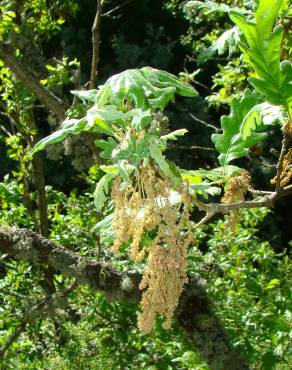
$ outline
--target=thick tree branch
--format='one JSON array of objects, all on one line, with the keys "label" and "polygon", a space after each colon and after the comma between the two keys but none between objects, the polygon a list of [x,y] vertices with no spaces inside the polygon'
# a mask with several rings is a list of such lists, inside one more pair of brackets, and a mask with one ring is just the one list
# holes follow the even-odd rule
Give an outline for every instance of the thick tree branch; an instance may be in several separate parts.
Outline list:
[{"label": "thick tree branch", "polygon": [[[68,277],[75,278],[78,284],[85,284],[94,290],[101,291],[114,302],[123,300],[137,302],[142,298],[138,286],[141,278],[139,274],[120,273],[104,263],[93,261],[77,255],[71,251],[26,229],[0,227],[0,252],[16,259],[26,260],[36,265],[46,263],[60,273]],[[231,343],[221,322],[214,312],[212,303],[206,292],[203,280],[196,276],[192,276],[186,286],[177,311],[177,319],[180,326],[184,329],[186,334],[192,341],[202,357],[207,363],[211,370],[249,370],[247,366]]]},{"label": "thick tree branch", "polygon": [[40,83],[38,79],[29,68],[23,65],[18,59],[15,54],[15,50],[13,50],[10,46],[0,43],[0,58],[4,63],[11,71],[20,82],[35,95],[46,108],[52,112],[61,120],[63,120],[65,116],[66,109],[64,105],[61,100],[48,90]]},{"label": "thick tree branch", "polygon": [[[66,277],[75,278],[78,284],[83,285],[87,285],[92,289],[96,291],[102,291],[106,296],[112,300],[133,300],[137,301],[140,297],[140,290],[137,288],[140,277],[136,274],[123,274],[112,269],[110,265],[94,261],[84,258],[57,244],[27,229],[0,227],[0,252],[4,253],[16,259],[28,261],[35,265],[46,264],[51,267],[56,271],[65,275]],[[125,285],[125,278],[130,283]]]}]

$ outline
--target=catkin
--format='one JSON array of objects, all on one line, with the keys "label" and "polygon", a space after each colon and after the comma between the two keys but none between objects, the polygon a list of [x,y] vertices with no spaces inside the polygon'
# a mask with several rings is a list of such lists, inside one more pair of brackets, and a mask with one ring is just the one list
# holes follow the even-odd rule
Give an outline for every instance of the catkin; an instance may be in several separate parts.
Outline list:
[{"label": "catkin", "polygon": [[[251,179],[248,173],[245,171],[239,175],[231,178],[225,191],[224,195],[221,200],[221,202],[227,204],[242,201],[244,201],[244,197],[247,190],[250,185],[250,181]],[[236,226],[239,220],[239,210],[234,210],[229,212],[227,219],[227,225],[232,234],[236,233],[235,232]]]},{"label": "catkin", "polygon": [[[157,314],[162,315],[165,319],[163,325],[165,329],[170,328],[173,315],[184,286],[187,281],[186,271],[187,263],[187,249],[192,237],[191,231],[187,229],[189,217],[189,195],[186,185],[176,186],[175,190],[181,194],[181,204],[173,206],[170,201],[170,182],[157,176],[154,170],[149,166],[140,171],[136,185],[130,185],[120,192],[121,180],[117,178],[114,182],[112,196],[115,205],[114,226],[116,237],[112,250],[114,254],[118,252],[123,243],[130,242],[129,255],[132,260],[141,261],[147,253],[147,265],[139,287],[143,291],[141,303],[142,309],[138,316],[138,326],[144,333],[148,333],[152,330]],[[141,243],[144,232],[154,232],[156,236],[152,239],[152,244],[146,248]]]}]

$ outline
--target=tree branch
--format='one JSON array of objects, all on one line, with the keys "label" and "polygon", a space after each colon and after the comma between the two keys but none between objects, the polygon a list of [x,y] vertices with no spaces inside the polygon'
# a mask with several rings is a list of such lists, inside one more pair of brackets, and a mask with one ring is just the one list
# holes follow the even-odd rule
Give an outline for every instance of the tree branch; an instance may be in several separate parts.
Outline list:
[{"label": "tree branch", "polygon": [[[92,290],[101,291],[112,301],[119,301],[123,300],[137,302],[141,299],[141,293],[138,287],[141,278],[140,274],[120,273],[107,264],[90,260],[80,256],[29,230],[1,226],[0,231],[0,251],[15,259],[26,260],[36,265],[45,263],[66,276],[75,279],[78,284],[88,285]],[[206,292],[204,281],[197,276],[191,276],[182,296],[177,311],[178,324],[184,329],[186,334],[194,344],[203,358],[212,370],[248,370],[248,367],[230,341],[221,321],[214,312],[213,305]]]},{"label": "tree branch", "polygon": [[0,58],[4,63],[11,71],[20,82],[35,95],[46,108],[51,111],[61,120],[63,120],[65,116],[66,109],[62,101],[42,85],[41,84],[38,79],[29,68],[23,65],[18,59],[15,54],[15,50],[6,44],[0,43]]},{"label": "tree branch", "polygon": [[97,9],[92,29],[92,61],[91,68],[90,85],[89,83],[90,89],[94,89],[96,84],[96,79],[98,70],[98,66],[100,57],[100,29],[101,21],[102,9],[105,1],[103,0],[97,0]]},{"label": "tree branch", "polygon": [[282,142],[281,151],[277,166],[277,172],[275,180],[276,187],[276,191],[277,193],[281,192],[281,177],[283,169],[283,164],[285,155],[289,147],[290,136],[286,133],[286,127],[289,127],[289,123],[288,123],[284,126],[283,131],[283,138]]},{"label": "tree branch", "polygon": [[206,204],[201,202],[197,199],[194,199],[193,202],[198,208],[207,212],[214,212],[214,214],[219,213],[227,213],[234,210],[242,209],[246,209],[266,207],[270,207],[279,199],[286,196],[292,194],[292,184],[281,189],[280,193],[276,192],[266,192],[258,190],[252,190],[258,194],[267,194],[261,198],[257,200],[246,201],[246,200],[233,203],[226,204],[216,203],[210,203]]},{"label": "tree branch", "polygon": [[112,9],[107,12],[103,14],[102,13],[102,17],[110,16],[113,13],[122,8],[128,4],[134,1],[135,0],[126,0],[126,1]]},{"label": "tree branch", "polygon": [[[123,274],[117,271],[113,270],[109,264],[94,261],[84,258],[57,244],[29,230],[12,227],[0,227],[0,251],[16,259],[28,261],[35,265],[46,264],[51,267],[56,271],[70,278],[75,278],[79,285],[87,285],[92,289],[96,291],[101,291],[109,298],[114,301],[127,300],[139,300],[141,295],[137,285],[141,277],[137,274]],[[131,282],[124,288],[124,280]]]},{"label": "tree branch", "polygon": [[211,124],[206,122],[207,121],[202,120],[197,117],[192,113],[188,113],[190,114],[188,115],[196,121],[200,123],[209,128],[210,128],[216,132],[219,132],[223,130]]}]

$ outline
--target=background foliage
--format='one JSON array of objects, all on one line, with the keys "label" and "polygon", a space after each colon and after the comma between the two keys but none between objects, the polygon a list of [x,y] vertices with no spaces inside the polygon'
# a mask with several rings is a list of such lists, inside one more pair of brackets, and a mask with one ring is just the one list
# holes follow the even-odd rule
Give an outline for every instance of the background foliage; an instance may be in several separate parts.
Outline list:
[{"label": "background foliage", "polygon": [[[129,68],[153,67],[166,70],[180,76],[183,81],[191,82],[201,95],[191,100],[181,97],[176,98],[176,105],[170,105],[158,119],[164,131],[188,128],[189,134],[168,145],[167,157],[185,169],[218,167],[225,159],[218,163],[211,137],[214,133],[219,135],[219,117],[230,112],[227,104],[248,106],[250,100],[259,99],[246,92],[248,77],[254,77],[237,45],[239,34],[225,11],[215,12],[203,4],[174,0],[163,1],[145,0],[141,2],[132,1],[102,19],[101,35],[102,39],[98,83],[103,84],[108,77]],[[291,280],[291,264],[289,260],[289,249],[292,245],[292,233],[289,224],[291,197],[281,202],[271,211],[261,210],[242,211],[235,237],[227,232],[223,218],[219,219],[195,232],[189,256],[189,270],[200,274],[216,304],[216,311],[223,321],[233,341],[254,369],[267,369],[288,370],[292,361],[291,348],[291,303],[289,299]],[[6,369],[209,369],[176,325],[166,333],[159,324],[151,335],[145,336],[136,329],[136,305],[111,304],[100,294],[94,294],[84,287],[79,287],[70,296],[69,301],[31,323],[0,361],[0,367]],[[20,1],[5,0],[0,3],[0,39],[15,44],[24,64],[29,64],[36,70],[43,85],[72,103],[71,89],[86,82],[90,73],[91,51],[91,28],[94,16],[95,0],[57,1]],[[45,161],[44,174],[47,186],[50,238],[88,258],[110,261],[116,268],[140,271],[143,266],[114,257],[99,239],[96,223],[112,211],[110,202],[103,213],[97,212],[93,200],[95,185],[103,174],[99,167],[94,166],[84,139],[73,137],[39,155]],[[31,108],[35,103],[35,97],[14,78],[0,60],[0,85],[1,101],[8,110],[1,110],[0,123],[0,223],[39,230],[39,212],[36,205],[36,186],[33,182],[30,150],[37,137],[43,137],[54,131],[58,122],[40,106],[33,109],[37,127],[29,127]],[[23,263],[12,261],[3,256],[0,260],[0,348],[20,323],[23,311],[41,299],[45,290],[45,278],[42,271]],[[249,170],[254,177],[254,187],[272,189],[268,179],[274,176],[276,160],[269,150],[271,146],[279,151],[282,135],[277,127],[269,126],[264,143],[257,139],[247,148],[242,148],[248,159],[237,158],[235,164]],[[227,0],[225,6],[240,7],[246,15],[257,6],[257,1],[241,1]],[[289,34],[290,14],[286,0],[281,20],[285,33]],[[283,53],[287,60],[291,54],[291,40],[286,36]],[[85,113],[77,103],[71,113],[73,119]],[[16,124],[10,130],[6,113],[17,117]],[[62,276],[55,276],[55,285],[60,289],[66,282]],[[191,219],[197,220],[201,214],[194,212]],[[21,14],[25,16],[25,23],[18,21]],[[232,113],[224,119],[235,119]]]}]

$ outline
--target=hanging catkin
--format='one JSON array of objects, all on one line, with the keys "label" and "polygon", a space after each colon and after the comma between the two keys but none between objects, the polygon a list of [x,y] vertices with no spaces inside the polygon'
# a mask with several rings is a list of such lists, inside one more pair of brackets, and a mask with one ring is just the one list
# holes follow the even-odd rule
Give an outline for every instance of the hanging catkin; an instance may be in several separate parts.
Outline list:
[{"label": "hanging catkin", "polygon": [[[174,206],[170,203],[170,182],[157,176],[152,168],[149,166],[138,173],[136,185],[129,185],[121,192],[121,181],[118,177],[114,182],[112,193],[112,197],[115,206],[114,225],[116,236],[112,251],[117,253],[123,243],[130,241],[129,255],[131,259],[139,261],[148,255],[147,265],[139,287],[143,291],[141,303],[142,309],[138,316],[138,327],[145,333],[149,333],[154,325],[157,314],[163,315],[165,319],[163,326],[165,329],[170,327],[172,318],[184,285],[187,281],[186,271],[187,263],[187,249],[191,239],[191,232],[187,228],[189,217],[188,209],[189,203],[189,197],[186,185],[176,186],[175,190],[181,195],[181,204]],[[152,231],[156,234],[151,245],[146,248],[141,243],[143,233]]]}]

